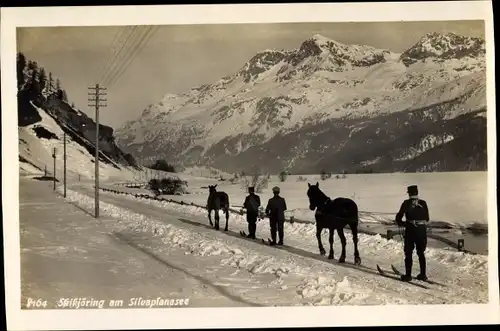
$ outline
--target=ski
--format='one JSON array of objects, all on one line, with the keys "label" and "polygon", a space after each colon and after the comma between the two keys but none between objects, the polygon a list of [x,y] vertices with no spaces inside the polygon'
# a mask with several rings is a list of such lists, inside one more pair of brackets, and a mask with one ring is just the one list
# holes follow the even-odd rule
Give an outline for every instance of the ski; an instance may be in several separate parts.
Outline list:
[{"label": "ski", "polygon": [[266,245],[276,247],[280,247],[282,246],[275,244],[277,245],[272,245],[272,240],[268,238],[268,240],[267,241],[262,238],[248,238],[246,233],[245,232],[245,231],[240,230],[239,232],[242,237],[246,239],[256,240],[260,239],[261,243]]},{"label": "ski", "polygon": [[377,270],[381,276],[388,278],[389,278],[405,283],[419,287],[426,289],[430,289],[429,287],[422,284],[417,283],[410,281],[402,281],[400,277],[393,275],[391,275],[382,270],[378,264],[377,266]]},{"label": "ski", "polygon": [[[429,280],[419,280],[415,278],[416,281],[425,282],[434,285],[443,286],[441,287],[446,287],[446,285],[435,281]],[[399,276],[403,274],[393,265],[391,265],[392,270],[394,273],[395,274]]]},{"label": "ski", "polygon": [[395,266],[391,264],[391,267],[393,271],[396,275],[402,275],[402,274],[399,270],[395,268]]},{"label": "ski", "polygon": [[240,235],[245,238],[247,239],[251,239],[254,240],[257,238],[253,239],[255,238],[248,238],[246,232],[244,231],[240,231]]},{"label": "ski", "polygon": [[262,239],[262,243],[268,245],[272,246],[272,240],[271,240],[268,238],[266,242],[262,237],[261,241]]},{"label": "ski", "polygon": [[269,237],[266,242],[264,239],[261,239],[262,243],[266,245],[278,248],[282,247],[285,245],[272,244],[272,241]]}]

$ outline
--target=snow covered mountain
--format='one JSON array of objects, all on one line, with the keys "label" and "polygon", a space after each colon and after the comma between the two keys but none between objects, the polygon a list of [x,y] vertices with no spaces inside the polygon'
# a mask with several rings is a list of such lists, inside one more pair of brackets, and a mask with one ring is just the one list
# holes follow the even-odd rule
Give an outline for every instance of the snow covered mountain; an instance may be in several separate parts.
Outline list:
[{"label": "snow covered mountain", "polygon": [[423,36],[416,44],[400,54],[364,45],[348,45],[317,35],[303,42],[300,48],[293,50],[266,50],[255,55],[237,72],[214,83],[196,87],[180,95],[167,94],[159,103],[148,106],[137,119],[126,123],[116,131],[117,143],[125,150],[137,156],[153,158],[161,157],[183,165],[208,165],[227,171],[248,171],[258,166],[261,170],[275,172],[285,169],[297,173],[328,171],[368,172],[485,170],[486,164],[486,101],[485,44],[483,39],[447,34],[430,33]]}]

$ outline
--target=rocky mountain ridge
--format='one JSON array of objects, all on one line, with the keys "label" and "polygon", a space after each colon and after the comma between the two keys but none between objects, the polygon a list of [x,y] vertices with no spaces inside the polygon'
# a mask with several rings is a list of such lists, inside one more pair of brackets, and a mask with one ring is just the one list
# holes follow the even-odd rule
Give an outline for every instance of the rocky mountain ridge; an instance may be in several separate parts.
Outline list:
[{"label": "rocky mountain ridge", "polygon": [[285,169],[295,173],[317,173],[323,170],[335,172],[453,171],[486,169],[486,102],[485,45],[483,39],[447,34],[428,33],[405,52],[397,53],[364,45],[346,45],[319,35],[314,35],[295,50],[267,50],[258,53],[233,74],[214,83],[196,87],[180,95],[167,94],[159,103],[148,106],[137,120],[129,121],[116,131],[117,142],[125,150],[139,157],[161,157],[182,165],[208,165],[230,172],[251,170],[257,166],[264,171],[276,172]]}]

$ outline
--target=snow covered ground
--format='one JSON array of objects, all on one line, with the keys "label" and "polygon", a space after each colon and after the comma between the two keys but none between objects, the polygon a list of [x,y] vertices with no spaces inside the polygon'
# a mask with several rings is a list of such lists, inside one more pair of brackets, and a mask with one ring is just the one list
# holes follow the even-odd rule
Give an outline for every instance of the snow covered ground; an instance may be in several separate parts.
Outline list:
[{"label": "snow covered ground", "polygon": [[[487,257],[437,249],[428,249],[429,276],[447,285],[447,287],[430,285],[431,289],[425,289],[378,276],[376,270],[376,263],[386,268],[393,264],[401,268],[402,262],[402,250],[401,243],[376,236],[360,235],[360,251],[364,266],[358,270],[347,265],[338,265],[318,255],[312,226],[305,224],[287,224],[285,229],[287,245],[293,247],[278,249],[266,246],[239,237],[238,230],[246,230],[246,223],[236,217],[231,220],[229,233],[217,232],[208,228],[206,217],[185,211],[184,207],[176,209],[161,202],[102,193],[101,214],[114,220],[104,230],[117,233],[149,234],[162,244],[152,249],[165,250],[172,248],[183,249],[188,256],[195,256],[208,264],[201,263],[196,266],[202,270],[208,265],[214,266],[214,256],[218,257],[219,265],[235,268],[231,273],[239,272],[261,276],[271,276],[255,290],[254,297],[244,297],[259,305],[342,305],[416,303],[461,303],[486,302],[488,297],[488,272]],[[68,200],[86,210],[93,210],[92,188],[80,186],[69,192]],[[259,223],[257,235],[266,238],[269,231],[268,226]],[[352,239],[348,234],[348,261],[352,260]],[[340,251],[339,242],[335,241],[336,259]],[[236,292],[228,280],[227,287]],[[268,293],[276,290],[280,295]]]},{"label": "snow covered ground", "polygon": [[[62,308],[58,306],[60,298],[91,298],[97,302],[106,301],[104,308],[108,308],[108,300],[123,300],[126,306],[131,298],[172,298],[177,299],[190,298],[189,306],[252,306],[257,305],[226,293],[224,285],[219,285],[215,277],[211,279],[202,274],[210,266],[210,260],[205,261],[204,267],[200,269],[200,262],[174,246],[168,247],[162,244],[161,240],[144,231],[133,231],[140,225],[119,221],[106,215],[97,220],[76,204],[65,203],[61,197],[51,192],[50,185],[23,181],[21,188],[23,196],[20,206],[21,234],[22,292],[23,306],[29,298],[42,298],[47,301],[47,308]],[[218,273],[230,275],[222,268],[213,268],[213,277]]]},{"label": "snow covered ground", "polygon": [[[427,250],[429,276],[447,286],[427,284],[428,289],[382,277],[376,271],[377,264],[389,272],[391,263],[402,269],[403,256],[401,242],[361,234],[359,244],[363,267],[352,267],[353,251],[351,234],[347,233],[347,264],[341,265],[318,255],[313,224],[285,224],[285,240],[287,247],[275,248],[240,237],[238,232],[248,227],[243,217],[232,214],[229,232],[215,231],[209,227],[205,209],[101,192],[100,219],[93,219],[94,202],[92,181],[71,181],[66,204],[60,194],[62,187],[58,186],[59,196],[52,191],[52,183],[20,178],[21,299],[26,302],[27,298],[39,297],[47,299],[53,309],[60,298],[80,297],[92,298],[96,305],[102,303],[104,309],[109,307],[110,300],[123,300],[125,309],[131,298],[153,299],[158,298],[190,299],[188,306],[193,307],[346,306],[368,307],[389,306],[393,312],[398,306],[417,305],[410,309],[421,309],[427,304],[437,304],[445,309],[454,304],[488,304],[490,291],[488,256],[466,254],[455,251],[431,248]],[[258,224],[257,237],[269,238],[269,226],[265,221]],[[337,236],[334,245],[336,260],[342,250]],[[322,242],[328,248],[326,232]],[[94,312],[99,313],[98,307],[90,307]],[[332,179],[332,183],[348,181]],[[413,272],[418,272],[417,261]],[[243,322],[239,318],[234,325]]]}]

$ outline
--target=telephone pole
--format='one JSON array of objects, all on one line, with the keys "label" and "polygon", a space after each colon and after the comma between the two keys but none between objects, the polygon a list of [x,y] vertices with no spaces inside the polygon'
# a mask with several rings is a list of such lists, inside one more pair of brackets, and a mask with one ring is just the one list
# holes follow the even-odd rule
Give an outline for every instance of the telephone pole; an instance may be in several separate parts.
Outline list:
[{"label": "telephone pole", "polygon": [[56,188],[56,155],[57,149],[55,148],[53,148],[53,156],[52,154],[53,160],[53,189],[55,192]]},{"label": "telephone pole", "polygon": [[102,101],[107,101],[101,97],[106,95],[106,89],[97,84],[94,86],[89,87],[89,107],[95,107],[95,122],[96,126],[95,145],[95,218],[99,218],[99,107],[106,107],[106,104],[101,104]]},{"label": "telephone pole", "polygon": [[67,158],[66,149],[66,132],[64,132],[63,135],[63,152],[64,158],[63,156],[64,171],[64,175],[63,179],[64,183],[64,196],[66,199],[66,177],[67,171],[66,162]]}]

